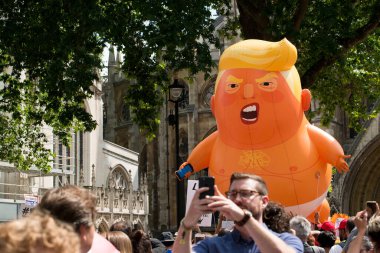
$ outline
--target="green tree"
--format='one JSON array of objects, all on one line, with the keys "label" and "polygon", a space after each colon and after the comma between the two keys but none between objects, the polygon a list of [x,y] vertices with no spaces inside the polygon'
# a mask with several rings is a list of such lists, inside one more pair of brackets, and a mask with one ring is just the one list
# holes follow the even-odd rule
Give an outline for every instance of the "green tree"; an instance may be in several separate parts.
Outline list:
[{"label": "green tree", "polygon": [[[228,22],[220,35],[228,38],[241,32],[241,37],[271,40],[277,40],[287,37],[299,49],[299,59],[297,66],[301,75],[304,88],[310,88],[321,103],[321,110],[324,123],[330,120],[337,105],[345,109],[350,116],[353,126],[362,120],[368,118],[367,105],[379,97],[379,39],[380,1],[299,0],[269,1],[237,0],[233,3],[228,0],[175,0],[170,1],[112,0],[37,0],[33,1],[9,0],[0,2],[0,65],[3,70],[0,75],[3,86],[0,90],[0,159],[10,161],[23,170],[34,165],[47,172],[50,168],[47,161],[51,155],[44,147],[45,135],[40,131],[45,124],[51,126],[55,134],[68,144],[70,131],[91,131],[97,125],[83,107],[83,100],[92,96],[92,82],[99,78],[96,70],[101,68],[101,53],[106,43],[114,45],[124,54],[126,59],[121,67],[128,77],[137,81],[129,88],[126,100],[133,112],[133,118],[150,139],[154,137],[159,123],[158,114],[172,72],[181,69],[188,69],[190,74],[202,71],[209,73],[214,66],[210,56],[209,43],[219,46],[218,39],[214,32],[212,10],[228,17]],[[235,5],[241,15],[233,12]]]}]

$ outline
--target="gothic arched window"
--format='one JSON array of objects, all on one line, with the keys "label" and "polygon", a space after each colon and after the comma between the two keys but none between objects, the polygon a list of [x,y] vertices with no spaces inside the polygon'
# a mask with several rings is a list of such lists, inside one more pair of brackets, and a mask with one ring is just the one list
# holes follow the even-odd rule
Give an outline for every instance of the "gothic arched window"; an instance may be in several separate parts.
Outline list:
[{"label": "gothic arched window", "polygon": [[111,172],[108,183],[110,187],[117,189],[123,189],[121,190],[128,189],[129,189],[130,181],[128,177],[128,175],[124,168],[120,166],[118,166]]}]

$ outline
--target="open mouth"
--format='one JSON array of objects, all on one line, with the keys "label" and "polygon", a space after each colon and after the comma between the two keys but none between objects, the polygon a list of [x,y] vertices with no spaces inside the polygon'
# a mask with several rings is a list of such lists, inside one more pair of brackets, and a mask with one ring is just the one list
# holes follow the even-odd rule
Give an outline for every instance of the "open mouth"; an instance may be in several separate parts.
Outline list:
[{"label": "open mouth", "polygon": [[241,111],[241,118],[244,124],[251,124],[257,122],[258,119],[259,105],[256,103],[245,106]]}]

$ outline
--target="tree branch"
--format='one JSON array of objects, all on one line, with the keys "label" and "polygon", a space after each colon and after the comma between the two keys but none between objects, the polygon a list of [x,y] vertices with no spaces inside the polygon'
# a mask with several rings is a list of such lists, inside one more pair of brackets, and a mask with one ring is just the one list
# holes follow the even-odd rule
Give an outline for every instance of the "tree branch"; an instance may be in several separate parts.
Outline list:
[{"label": "tree branch", "polygon": [[240,15],[239,19],[241,26],[243,35],[245,39],[251,39],[255,38],[256,39],[271,40],[271,36],[268,31],[269,22],[269,18],[263,14],[263,10],[267,7],[265,5],[265,1],[243,0],[237,0],[237,4],[239,11]]},{"label": "tree branch", "polygon": [[357,29],[353,36],[341,39],[339,44],[342,46],[341,50],[337,54],[331,55],[325,54],[308,69],[301,78],[301,81],[303,88],[310,88],[314,83],[318,74],[320,73],[322,69],[331,65],[337,60],[345,54],[352,48],[364,40],[379,27],[380,21],[380,2],[379,0],[375,6],[374,6],[371,18],[370,18],[368,23]]},{"label": "tree branch", "polygon": [[299,31],[301,24],[306,14],[308,6],[308,0],[300,0],[298,3],[297,9],[296,9],[294,17],[294,21],[293,25],[295,30],[298,31]]},{"label": "tree branch", "polygon": [[357,29],[355,36],[343,39],[340,44],[345,48],[347,49],[351,48],[361,42],[369,36],[373,31],[379,27],[380,19],[380,3],[379,1],[379,5],[370,21],[365,25]]}]

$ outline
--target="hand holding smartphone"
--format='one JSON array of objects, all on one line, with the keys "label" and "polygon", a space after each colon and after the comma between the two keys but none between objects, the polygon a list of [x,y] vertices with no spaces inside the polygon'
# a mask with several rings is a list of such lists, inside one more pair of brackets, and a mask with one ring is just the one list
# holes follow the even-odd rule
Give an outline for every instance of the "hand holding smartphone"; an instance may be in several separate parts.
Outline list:
[{"label": "hand holding smartphone", "polygon": [[209,190],[200,194],[199,199],[204,199],[207,195],[209,196],[213,196],[214,194],[214,187],[215,181],[214,177],[200,177],[199,180],[199,188],[206,187],[210,188],[209,189]]}]

